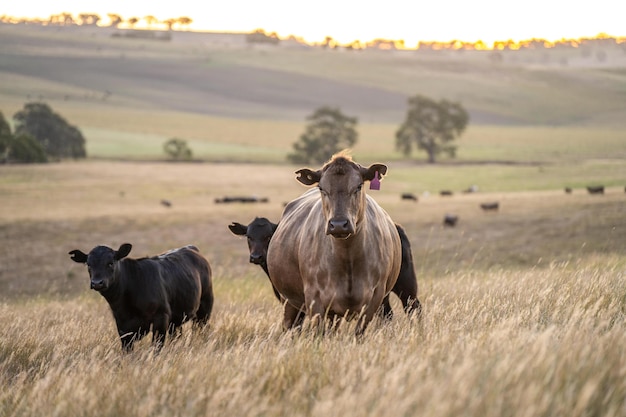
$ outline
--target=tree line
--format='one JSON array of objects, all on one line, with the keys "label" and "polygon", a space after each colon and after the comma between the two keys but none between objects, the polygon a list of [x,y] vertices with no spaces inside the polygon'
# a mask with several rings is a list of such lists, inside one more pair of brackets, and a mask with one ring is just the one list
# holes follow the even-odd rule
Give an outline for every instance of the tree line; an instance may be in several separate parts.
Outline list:
[{"label": "tree line", "polygon": [[[0,163],[38,163],[67,158],[85,158],[87,155],[85,147],[86,141],[79,129],[68,122],[44,103],[34,102],[27,104],[13,116],[15,131],[0,111]],[[415,151],[426,151],[428,163],[434,163],[442,154],[455,157],[457,148],[454,143],[463,133],[469,121],[469,114],[460,103],[443,99],[439,101],[419,94],[408,99],[408,106],[405,119],[395,133],[395,149],[408,157]],[[308,116],[304,133],[292,144],[293,151],[287,155],[287,161],[296,164],[322,164],[341,149],[354,147],[358,139],[358,118],[343,114],[340,109],[328,106],[321,106]],[[163,143],[163,151],[169,159],[177,161],[188,161],[192,159],[193,152],[184,139],[172,138]]]},{"label": "tree line", "polygon": [[[143,21],[149,29],[157,25],[164,25],[171,31],[175,25],[181,28],[187,28],[194,22],[190,17],[184,16],[173,18],[169,18],[161,20],[151,14],[140,18],[135,16],[124,19],[121,15],[114,13],[108,13],[107,16],[109,20],[105,26],[100,15],[93,13],[79,13],[76,17],[72,13],[65,12],[57,14],[53,14],[46,20],[37,19],[25,20],[28,23],[35,23],[56,26],[72,26],[76,25],[85,26],[99,26],[97,25],[112,27],[116,28],[124,24],[133,29],[139,22]],[[21,21],[8,16],[4,15],[0,17],[0,21],[6,23],[20,23]]]}]

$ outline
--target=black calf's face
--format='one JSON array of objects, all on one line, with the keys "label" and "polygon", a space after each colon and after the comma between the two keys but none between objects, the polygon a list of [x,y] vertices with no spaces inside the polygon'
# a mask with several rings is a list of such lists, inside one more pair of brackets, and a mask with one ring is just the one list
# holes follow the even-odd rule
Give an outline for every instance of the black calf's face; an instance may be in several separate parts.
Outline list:
[{"label": "black calf's face", "polygon": [[79,250],[74,250],[69,253],[74,261],[78,263],[84,263],[87,265],[90,278],[90,288],[100,292],[106,290],[114,283],[115,277],[115,266],[116,262],[128,255],[132,247],[130,244],[124,244],[116,251],[106,246],[98,246],[91,250],[88,255]]},{"label": "black calf's face", "polygon": [[267,252],[271,238],[276,229],[277,225],[264,218],[256,218],[253,222],[246,226],[235,222],[228,227],[234,234],[239,235],[246,236],[250,255],[250,262],[256,264],[261,265],[266,262]]}]

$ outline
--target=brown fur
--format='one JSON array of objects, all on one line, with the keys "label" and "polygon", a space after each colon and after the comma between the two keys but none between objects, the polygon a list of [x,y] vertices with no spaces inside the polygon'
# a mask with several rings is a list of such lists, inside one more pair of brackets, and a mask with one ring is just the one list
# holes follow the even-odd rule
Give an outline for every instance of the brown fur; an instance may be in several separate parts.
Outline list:
[{"label": "brown fur", "polygon": [[291,328],[298,312],[303,311],[319,324],[324,316],[351,317],[361,315],[357,331],[362,332],[380,307],[384,297],[390,292],[397,279],[401,263],[401,243],[396,226],[389,216],[365,191],[364,182],[373,178],[376,171],[381,179],[386,172],[386,166],[378,164],[365,168],[351,160],[349,156],[342,154],[334,157],[318,171],[303,169],[298,171],[299,181],[306,185],[319,184],[319,188],[310,190],[286,206],[276,232],[272,238],[268,252],[268,269],[273,285],[287,300],[284,319],[284,327]]}]

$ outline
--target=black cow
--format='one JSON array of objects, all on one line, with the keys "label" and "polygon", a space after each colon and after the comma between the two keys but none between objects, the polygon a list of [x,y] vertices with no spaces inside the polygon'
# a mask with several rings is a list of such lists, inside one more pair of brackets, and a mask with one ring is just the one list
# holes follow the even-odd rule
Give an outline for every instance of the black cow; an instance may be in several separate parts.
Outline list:
[{"label": "black cow", "polygon": [[445,213],[443,224],[448,227],[455,227],[459,219],[458,215],[446,214]]},{"label": "black cow", "polygon": [[[231,232],[236,235],[242,236],[246,236],[250,255],[249,262],[261,266],[261,267],[269,278],[269,275],[266,259],[267,259],[267,252],[271,238],[275,231],[278,225],[273,223],[266,218],[262,217],[256,217],[249,225],[245,225],[235,222],[228,226]],[[282,301],[281,296],[272,284],[272,288],[277,299]]]},{"label": "black cow", "polygon": [[605,189],[604,186],[600,185],[601,186],[588,186],[586,187],[589,194],[604,194]]},{"label": "black cow", "polygon": [[124,351],[132,350],[133,342],[142,338],[152,329],[153,335],[152,342],[159,349],[164,345],[166,331],[172,336],[186,320],[192,320],[198,324],[205,324],[209,320],[214,300],[212,286],[211,269],[208,261],[201,255],[196,247],[191,245],[169,251],[155,257],[135,259],[125,257],[131,252],[132,244],[125,243],[117,250],[104,246],[97,246],[87,254],[79,250],[73,250],[69,252],[73,261],[87,265],[91,283],[91,288],[99,292],[108,302],[114,317]]},{"label": "black cow", "polygon": [[406,200],[418,201],[418,197],[411,193],[402,193],[401,195],[401,199]]},{"label": "black cow", "polygon": [[[421,315],[421,305],[417,297],[418,289],[417,280],[413,264],[412,253],[409,240],[404,230],[400,225],[396,224],[402,247],[402,263],[398,278],[392,290],[400,299],[407,314]],[[241,236],[246,236],[250,253],[250,263],[260,265],[269,278],[266,260],[270,241],[278,225],[265,218],[256,217],[248,226],[235,222],[228,226],[233,234]],[[382,302],[382,314],[388,318],[392,318],[393,312],[387,295]],[[282,302],[284,301],[272,284],[272,288],[277,299]],[[302,316],[298,320],[301,322]]]},{"label": "black cow", "polygon": [[481,203],[480,206],[484,211],[498,211],[499,207],[499,202],[492,202],[490,203]]}]

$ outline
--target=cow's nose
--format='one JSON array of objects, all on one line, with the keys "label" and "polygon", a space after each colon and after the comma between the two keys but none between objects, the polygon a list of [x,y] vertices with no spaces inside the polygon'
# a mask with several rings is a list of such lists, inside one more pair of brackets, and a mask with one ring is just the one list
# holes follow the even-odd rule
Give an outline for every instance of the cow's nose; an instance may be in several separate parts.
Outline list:
[{"label": "cow's nose", "polygon": [[346,237],[354,232],[352,225],[349,220],[344,218],[345,219],[331,219],[328,223],[327,230],[327,234],[333,235],[335,237]]},{"label": "cow's nose", "polygon": [[257,264],[258,264],[262,263],[263,259],[263,256],[259,254],[256,254],[252,253],[254,254],[250,254],[250,263]]},{"label": "cow's nose", "polygon": [[104,282],[103,280],[91,280],[91,289],[98,290],[100,290],[104,288],[105,287]]}]

